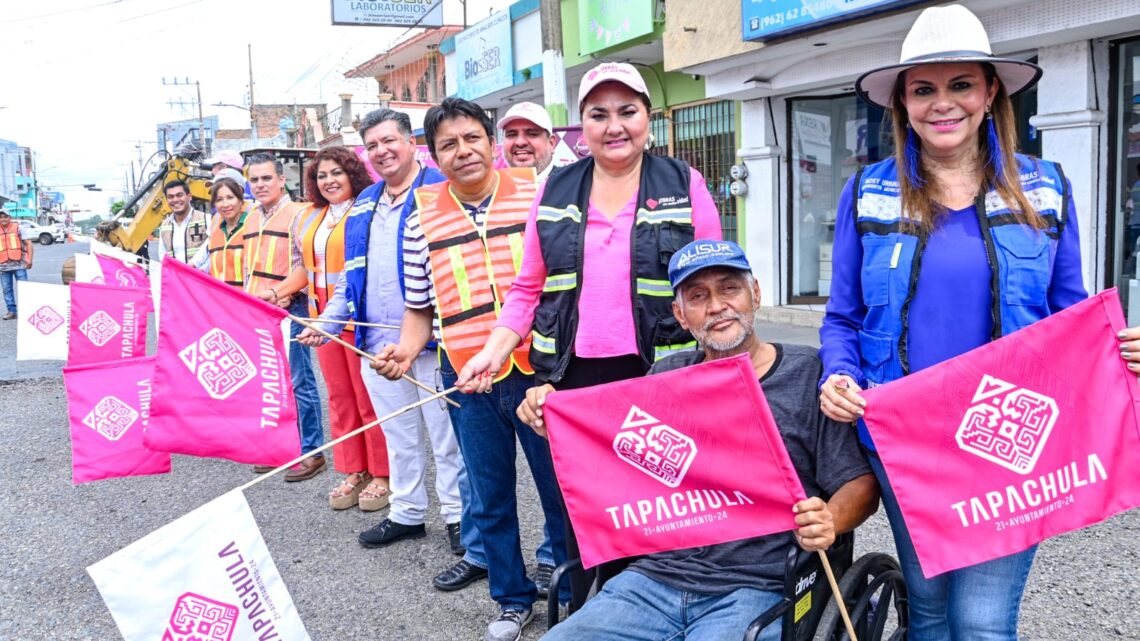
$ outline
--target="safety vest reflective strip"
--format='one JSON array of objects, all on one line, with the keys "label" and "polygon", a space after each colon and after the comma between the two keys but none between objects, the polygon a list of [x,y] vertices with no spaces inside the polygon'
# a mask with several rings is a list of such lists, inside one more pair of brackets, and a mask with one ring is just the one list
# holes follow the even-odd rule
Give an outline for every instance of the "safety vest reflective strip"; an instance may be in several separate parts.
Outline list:
[{"label": "safety vest reflective strip", "polygon": [[[189,218],[184,229],[184,244],[187,262],[192,261],[202,247],[207,245],[209,234],[209,230],[196,240],[191,233],[192,228],[205,228],[206,224],[205,213],[192,208],[188,214]],[[174,229],[173,214],[167,216],[166,220],[159,229],[163,245],[173,256],[173,235]]]},{"label": "safety vest reflective strip", "polygon": [[641,295],[673,297],[674,293],[668,280],[660,280],[641,278],[636,278],[636,292]]},{"label": "safety vest reflective strip", "polygon": [[532,331],[532,349],[549,354],[556,354],[556,344],[553,339],[543,336],[537,332]]},{"label": "safety vest reflective strip", "polygon": [[254,293],[271,288],[287,278],[292,268],[291,262],[292,240],[292,224],[294,219],[302,209],[308,207],[308,203],[291,202],[286,204],[263,223],[260,212],[256,210],[250,212],[245,223],[244,243],[245,267],[245,291]]},{"label": "safety vest reflective strip", "polygon": [[212,276],[228,284],[239,287],[243,285],[242,257],[244,248],[242,233],[245,226],[241,225],[228,239],[221,229],[222,220],[220,214],[211,232],[207,248],[210,260],[210,272]]},{"label": "safety vest reflective strip", "polygon": [[6,230],[0,236],[0,263],[24,260],[24,242],[20,235],[19,225],[14,223],[9,223]]},{"label": "safety vest reflective strip", "polygon": [[665,222],[670,222],[691,225],[692,221],[691,209],[680,209],[666,209],[651,211],[640,209],[636,215],[636,224],[657,224]]},{"label": "safety vest reflective strip", "polygon": [[676,353],[696,349],[697,345],[696,340],[693,341],[671,345],[659,346],[655,346],[654,351],[654,360],[657,361]]},{"label": "safety vest reflective strip", "polygon": [[[335,287],[345,266],[344,250],[345,246],[345,224],[348,216],[342,217],[332,230],[326,241],[324,257],[324,266],[325,287],[317,287],[316,249],[315,245],[316,233],[325,222],[328,212],[328,206],[321,208],[312,207],[301,214],[302,218],[299,228],[300,247],[309,283],[309,308],[311,317],[317,317],[325,308],[335,291]],[[353,329],[351,324],[344,329]]]},{"label": "safety vest reflective strip", "polygon": [[[501,170],[499,186],[488,208],[482,230],[477,228],[470,216],[448,191],[446,183],[424,187],[416,191],[421,227],[427,240],[438,309],[441,321],[442,341],[453,366],[458,370],[483,347],[497,319],[500,307],[515,279],[522,257],[522,236],[536,190],[532,177],[510,170]],[[528,375],[533,373],[528,357],[531,341],[528,336],[513,352],[512,357],[515,366]],[[511,367],[500,372],[499,381],[509,374]]]},{"label": "safety vest reflective strip", "polygon": [[537,213],[537,220],[552,222],[557,222],[564,219],[569,219],[576,223],[581,223],[581,213],[577,207],[573,205],[569,205],[566,209],[562,210],[550,207],[539,207]]},{"label": "safety vest reflective strip", "polygon": [[542,292],[550,292],[565,291],[573,289],[577,286],[577,272],[550,276],[546,278]]}]

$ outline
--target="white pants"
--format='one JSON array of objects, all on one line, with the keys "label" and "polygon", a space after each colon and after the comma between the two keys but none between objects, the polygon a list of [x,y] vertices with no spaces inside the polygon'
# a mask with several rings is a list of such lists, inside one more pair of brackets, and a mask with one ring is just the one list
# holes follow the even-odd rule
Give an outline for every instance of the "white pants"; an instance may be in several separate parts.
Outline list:
[{"label": "white pants", "polygon": [[[463,465],[456,438],[443,399],[428,403],[381,424],[387,442],[390,468],[390,519],[404,525],[418,525],[425,521],[428,499],[424,485],[426,448],[423,436],[424,425],[433,450],[436,474],[436,492],[441,505],[440,511],[446,523],[460,522],[461,503],[458,485],[458,478]],[[405,380],[391,381],[381,376],[369,366],[369,360],[362,359],[361,367],[362,377],[378,417],[382,417],[398,409],[419,401],[432,395]],[[432,389],[441,391],[438,358],[434,352],[425,351],[415,359],[408,374]]]}]

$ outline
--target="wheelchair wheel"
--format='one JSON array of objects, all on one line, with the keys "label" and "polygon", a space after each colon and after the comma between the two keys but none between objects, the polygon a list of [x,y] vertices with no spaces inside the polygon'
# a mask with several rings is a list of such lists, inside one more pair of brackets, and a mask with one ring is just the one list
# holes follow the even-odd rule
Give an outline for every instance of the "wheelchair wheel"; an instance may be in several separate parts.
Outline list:
[{"label": "wheelchair wheel", "polygon": [[[878,641],[883,639],[889,624],[893,623],[893,629],[886,638],[890,641],[902,641],[906,636],[908,618],[905,582],[897,561],[888,555],[877,553],[866,555],[857,560],[837,582],[859,641]],[[850,641],[838,608],[833,600],[829,600],[816,629],[814,641]]]}]

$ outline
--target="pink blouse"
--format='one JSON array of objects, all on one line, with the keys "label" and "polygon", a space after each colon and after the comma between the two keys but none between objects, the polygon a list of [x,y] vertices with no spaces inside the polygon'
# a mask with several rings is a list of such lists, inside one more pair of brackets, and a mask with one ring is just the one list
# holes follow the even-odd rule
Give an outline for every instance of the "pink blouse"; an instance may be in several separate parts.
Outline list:
[{"label": "pink blouse", "polygon": [[[580,294],[578,304],[579,319],[574,350],[582,358],[601,358],[637,354],[637,349],[632,306],[630,245],[638,196],[636,192],[611,221],[590,203],[588,210]],[[524,235],[524,254],[520,271],[506,298],[497,326],[507,327],[523,338],[529,334],[547,274],[536,226],[537,211],[545,188],[541,185],[530,211]],[[703,176],[691,167],[690,198],[695,239],[722,239],[722,230],[718,213]]]}]

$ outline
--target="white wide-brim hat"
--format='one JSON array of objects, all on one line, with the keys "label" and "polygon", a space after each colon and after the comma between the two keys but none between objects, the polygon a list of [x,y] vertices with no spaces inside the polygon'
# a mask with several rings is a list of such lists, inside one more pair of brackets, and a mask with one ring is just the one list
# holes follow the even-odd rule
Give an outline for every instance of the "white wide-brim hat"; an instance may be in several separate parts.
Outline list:
[{"label": "white wide-brim hat", "polygon": [[861,98],[880,107],[892,108],[891,100],[899,74],[915,66],[928,64],[977,62],[991,64],[1011,97],[1035,84],[1043,71],[1032,63],[1020,60],[994,57],[988,36],[980,20],[966,8],[960,5],[949,5],[942,7],[931,7],[921,12],[903,42],[899,63],[876,69],[862,75],[855,83],[855,89]]}]

